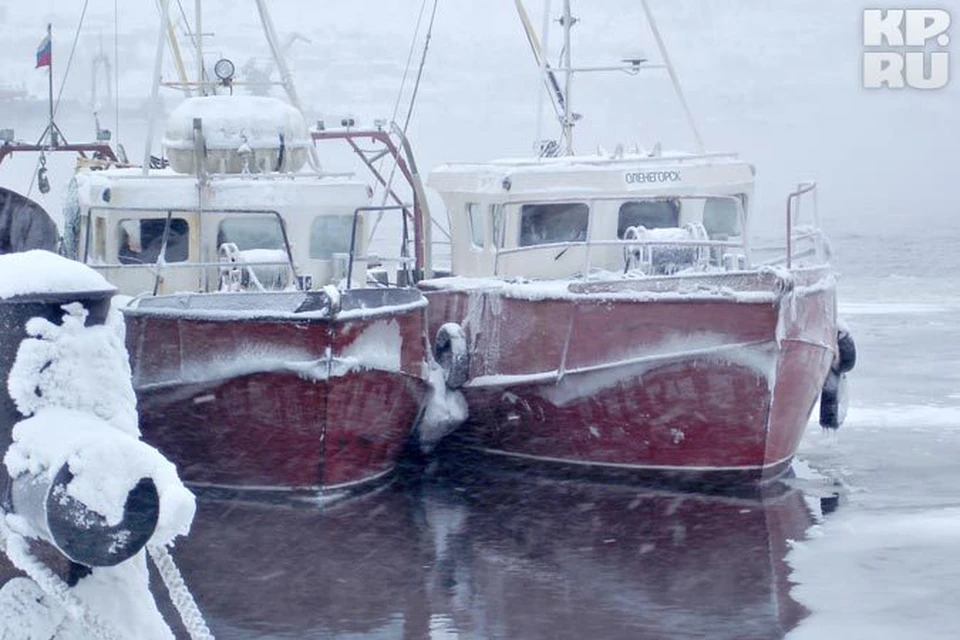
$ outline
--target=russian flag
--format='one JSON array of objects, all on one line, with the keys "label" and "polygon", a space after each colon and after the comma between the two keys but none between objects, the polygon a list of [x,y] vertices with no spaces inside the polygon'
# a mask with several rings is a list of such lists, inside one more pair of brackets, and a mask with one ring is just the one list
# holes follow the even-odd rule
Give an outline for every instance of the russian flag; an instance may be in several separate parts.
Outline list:
[{"label": "russian flag", "polygon": [[51,36],[48,29],[48,33],[39,46],[36,53],[36,68],[46,67],[50,67],[52,63],[52,47]]}]

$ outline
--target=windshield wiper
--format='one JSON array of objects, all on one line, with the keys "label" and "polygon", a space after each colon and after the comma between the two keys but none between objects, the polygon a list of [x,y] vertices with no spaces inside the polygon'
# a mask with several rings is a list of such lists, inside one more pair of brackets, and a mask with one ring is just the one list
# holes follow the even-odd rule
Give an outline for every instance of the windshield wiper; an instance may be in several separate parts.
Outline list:
[{"label": "windshield wiper", "polygon": [[[580,242],[585,239],[585,231],[581,230],[577,234],[573,239],[569,240],[570,243]],[[554,258],[555,261],[558,260],[569,250],[570,246],[565,246]]]}]

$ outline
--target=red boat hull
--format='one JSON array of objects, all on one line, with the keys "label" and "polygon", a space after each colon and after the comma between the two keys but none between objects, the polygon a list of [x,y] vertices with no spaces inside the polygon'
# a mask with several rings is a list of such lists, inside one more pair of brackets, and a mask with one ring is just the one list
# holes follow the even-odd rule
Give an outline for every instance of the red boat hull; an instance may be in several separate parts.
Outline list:
[{"label": "red boat hull", "polygon": [[169,313],[127,312],[127,336],[143,437],[177,464],[182,478],[191,485],[238,489],[311,491],[349,488],[383,478],[393,470],[426,395],[423,364],[426,355],[423,306],[415,306],[407,311],[346,319],[258,319],[203,317]]},{"label": "red boat hull", "polygon": [[757,480],[775,476],[788,467],[830,367],[836,347],[834,282],[825,271],[799,272],[787,280],[773,274],[757,274],[733,283],[742,287],[725,295],[695,295],[638,289],[648,284],[585,285],[573,295],[537,297],[516,286],[429,290],[431,327],[452,321],[462,323],[471,353],[470,378],[463,390],[471,411],[468,421],[455,436],[458,443],[523,464],[540,460],[597,471]]}]

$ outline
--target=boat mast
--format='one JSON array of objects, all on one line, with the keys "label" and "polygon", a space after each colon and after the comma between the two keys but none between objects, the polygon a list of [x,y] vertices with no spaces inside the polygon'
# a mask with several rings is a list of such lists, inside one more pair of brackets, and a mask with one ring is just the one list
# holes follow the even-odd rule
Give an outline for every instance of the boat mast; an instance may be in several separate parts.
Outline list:
[{"label": "boat mast", "polygon": [[[304,112],[293,81],[292,75],[286,63],[283,52],[279,44],[274,26],[264,0],[255,0],[262,28],[276,66],[280,74],[282,83],[288,98],[292,106],[302,113]],[[311,165],[317,172],[321,169],[315,145],[310,145],[308,157]]]},{"label": "boat mast", "polygon": [[50,60],[47,65],[48,69],[48,98],[49,120],[48,128],[49,130],[49,139],[51,148],[56,148],[59,143],[57,136],[57,129],[54,122],[53,82],[52,68],[53,64],[52,55],[52,24],[48,22],[47,33],[47,39],[48,45],[51,49]]},{"label": "boat mast", "polygon": [[[565,99],[554,69],[549,62],[549,40],[551,16],[551,1],[547,0],[544,8],[542,32],[543,36],[542,45],[532,24],[522,0],[515,0],[515,5],[540,73],[541,79],[548,94],[558,123],[563,126]],[[543,92],[538,92],[537,109],[537,127],[535,143],[538,148],[541,157],[546,154],[555,155],[553,146],[542,139]]]},{"label": "boat mast", "polygon": [[201,0],[195,0],[195,43],[197,59],[197,81],[199,85],[200,96],[208,95],[204,86],[204,67],[203,58],[202,5]]},{"label": "boat mast", "polygon": [[[542,50],[539,61],[540,75],[543,82],[549,82],[547,74],[548,64],[547,58],[549,50],[549,34],[551,6],[551,0],[546,0],[544,9],[542,29],[543,37]],[[539,147],[539,152],[542,157],[543,134],[542,136],[544,91],[537,91],[537,109],[536,113],[537,119],[536,140],[535,144]],[[517,0],[519,8],[523,8],[519,0]],[[528,31],[528,38],[531,34]]]},{"label": "boat mast", "polygon": [[142,170],[143,175],[149,175],[153,136],[158,107],[164,48],[164,40],[166,36],[166,31],[165,27],[168,23],[169,17],[169,0],[160,0],[160,27],[158,31],[158,36],[153,73],[147,132]]},{"label": "boat mast", "polygon": [[183,86],[184,95],[187,97],[192,97],[192,90],[190,86],[187,72],[185,67],[183,58],[173,23],[167,20],[167,37],[172,57],[178,76],[180,82]]},{"label": "boat mast", "polygon": [[573,75],[571,63],[571,50],[570,31],[574,21],[571,16],[570,0],[563,0],[563,15],[561,22],[564,32],[564,62],[565,80],[564,97],[563,132],[566,143],[566,155],[573,155],[573,143],[572,132],[574,123],[571,108],[571,91]]}]

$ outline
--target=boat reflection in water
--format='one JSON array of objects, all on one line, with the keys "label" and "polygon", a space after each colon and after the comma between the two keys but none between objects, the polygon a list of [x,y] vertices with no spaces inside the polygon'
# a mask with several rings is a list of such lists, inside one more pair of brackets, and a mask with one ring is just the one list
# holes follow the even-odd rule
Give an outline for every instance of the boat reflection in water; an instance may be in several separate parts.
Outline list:
[{"label": "boat reflection in water", "polygon": [[789,568],[784,559],[791,539],[800,539],[814,520],[801,492],[782,485],[767,487],[762,495],[743,497],[695,494],[497,474],[439,474],[413,485],[394,484],[378,492],[323,509],[202,499],[191,536],[176,548],[177,561],[217,638],[607,638],[780,638],[806,615],[801,606],[790,598]]}]

